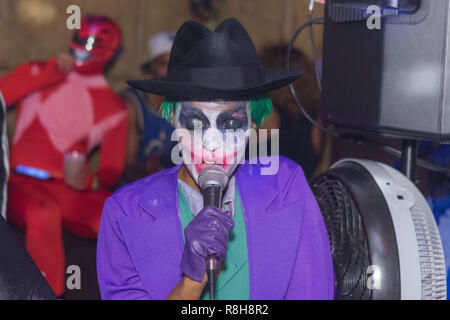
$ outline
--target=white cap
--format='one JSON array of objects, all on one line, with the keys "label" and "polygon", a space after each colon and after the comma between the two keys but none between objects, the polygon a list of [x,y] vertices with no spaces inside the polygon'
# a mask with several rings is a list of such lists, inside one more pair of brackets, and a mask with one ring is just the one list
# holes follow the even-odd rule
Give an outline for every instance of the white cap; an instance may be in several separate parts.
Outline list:
[{"label": "white cap", "polygon": [[149,46],[150,60],[151,61],[158,57],[159,56],[166,53],[170,53],[173,43],[175,36],[175,32],[160,32],[150,38],[148,46]]}]

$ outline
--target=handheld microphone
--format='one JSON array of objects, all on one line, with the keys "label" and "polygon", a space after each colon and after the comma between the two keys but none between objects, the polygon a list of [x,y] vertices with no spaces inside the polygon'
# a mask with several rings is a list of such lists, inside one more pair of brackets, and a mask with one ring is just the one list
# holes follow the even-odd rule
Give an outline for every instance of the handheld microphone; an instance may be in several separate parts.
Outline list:
[{"label": "handheld microphone", "polygon": [[[222,204],[223,192],[228,182],[228,178],[223,167],[217,165],[213,165],[207,167],[200,172],[198,179],[199,185],[202,191],[204,201],[204,207],[209,206],[214,206],[220,209]],[[208,284],[209,284],[211,300],[215,300],[215,290],[217,267],[217,262],[214,255],[207,256],[207,264]]]}]

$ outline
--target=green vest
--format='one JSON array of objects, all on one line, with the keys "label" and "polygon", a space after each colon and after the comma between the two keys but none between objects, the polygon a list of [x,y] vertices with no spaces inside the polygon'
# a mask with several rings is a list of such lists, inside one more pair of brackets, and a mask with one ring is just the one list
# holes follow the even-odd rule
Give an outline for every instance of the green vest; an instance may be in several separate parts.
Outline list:
[{"label": "green vest", "polygon": [[[236,186],[235,211],[233,218],[235,225],[229,236],[229,240],[227,250],[227,257],[217,281],[216,288],[216,300],[249,300],[249,277],[248,256],[246,230],[243,212],[238,192]],[[183,241],[184,239],[184,229],[194,218],[187,201],[180,186],[178,186],[180,213],[180,218],[183,231]],[[201,297],[202,300],[209,300],[210,296],[209,292],[206,288]]]}]

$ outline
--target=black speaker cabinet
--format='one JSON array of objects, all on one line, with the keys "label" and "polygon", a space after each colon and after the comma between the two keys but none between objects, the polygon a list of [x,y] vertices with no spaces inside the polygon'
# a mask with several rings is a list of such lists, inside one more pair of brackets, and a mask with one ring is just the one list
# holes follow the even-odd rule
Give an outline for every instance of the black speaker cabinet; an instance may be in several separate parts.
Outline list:
[{"label": "black speaker cabinet", "polygon": [[[328,0],[326,5],[324,39],[323,76],[323,99],[325,120],[338,126],[341,131],[362,134],[370,133],[409,139],[450,141],[450,0]],[[377,4],[381,10],[380,29],[369,29],[367,19],[372,15],[367,13],[367,7]]]}]

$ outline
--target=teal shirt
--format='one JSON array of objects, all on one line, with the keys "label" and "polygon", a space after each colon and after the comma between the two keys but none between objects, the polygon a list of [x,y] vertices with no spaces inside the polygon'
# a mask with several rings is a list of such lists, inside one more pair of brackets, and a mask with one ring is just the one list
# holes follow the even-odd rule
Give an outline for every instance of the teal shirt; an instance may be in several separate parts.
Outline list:
[{"label": "teal shirt", "polygon": [[[216,300],[249,300],[249,273],[248,260],[247,239],[245,222],[242,208],[237,188],[236,186],[235,211],[233,218],[235,225],[229,236],[229,240],[227,250],[227,257],[224,263],[216,285]],[[180,186],[178,186],[180,213],[180,218],[183,231],[183,241],[184,239],[184,228],[192,221],[194,217],[186,199]],[[205,289],[200,299],[209,301],[210,297],[209,291]]]}]

